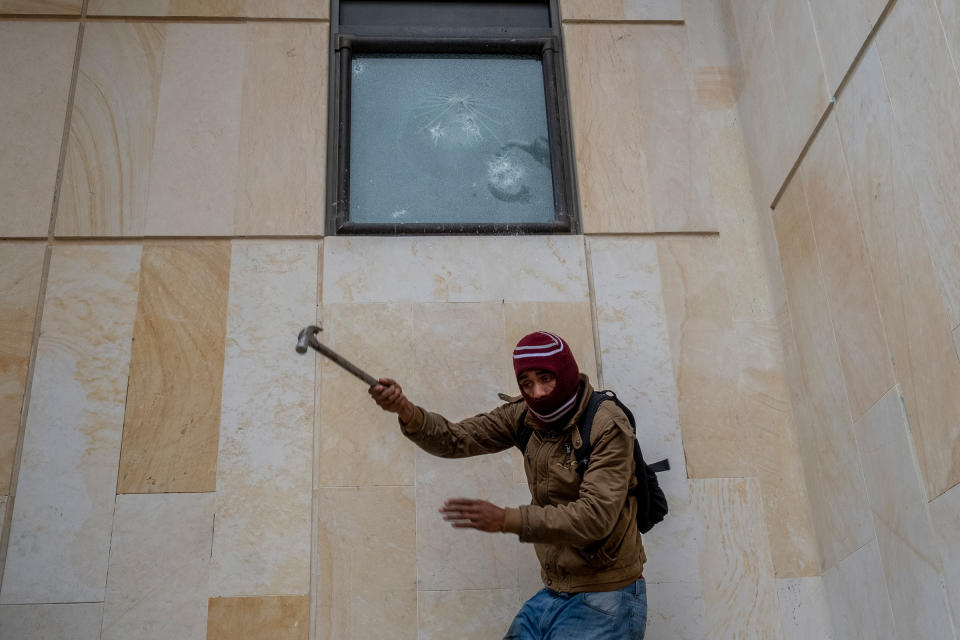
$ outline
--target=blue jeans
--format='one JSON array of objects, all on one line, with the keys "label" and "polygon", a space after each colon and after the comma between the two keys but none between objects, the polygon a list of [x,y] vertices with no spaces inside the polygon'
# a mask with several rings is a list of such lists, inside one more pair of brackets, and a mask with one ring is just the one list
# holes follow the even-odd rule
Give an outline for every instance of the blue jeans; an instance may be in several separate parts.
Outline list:
[{"label": "blue jeans", "polygon": [[647,612],[646,589],[643,578],[617,591],[604,592],[562,593],[542,589],[523,605],[503,640],[642,640],[645,632]]}]

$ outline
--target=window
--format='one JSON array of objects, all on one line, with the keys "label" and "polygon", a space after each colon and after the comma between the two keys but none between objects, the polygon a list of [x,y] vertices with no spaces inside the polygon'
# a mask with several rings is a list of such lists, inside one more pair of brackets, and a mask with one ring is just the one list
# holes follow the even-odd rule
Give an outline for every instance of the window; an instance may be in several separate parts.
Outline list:
[{"label": "window", "polygon": [[331,77],[331,102],[328,183],[336,192],[327,213],[327,234],[364,233],[526,233],[575,231],[568,128],[555,0],[500,2],[476,1],[334,0]]}]

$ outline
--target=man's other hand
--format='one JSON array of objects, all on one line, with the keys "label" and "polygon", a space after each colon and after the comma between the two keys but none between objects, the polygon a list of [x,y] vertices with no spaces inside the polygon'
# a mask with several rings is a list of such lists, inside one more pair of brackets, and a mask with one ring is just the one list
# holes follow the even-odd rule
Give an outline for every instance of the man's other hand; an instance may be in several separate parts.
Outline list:
[{"label": "man's other hand", "polygon": [[368,391],[377,404],[384,410],[398,414],[401,421],[406,425],[414,416],[415,411],[414,406],[404,395],[401,387],[395,380],[387,378],[380,378],[377,385],[370,387]]},{"label": "man's other hand", "polygon": [[440,510],[443,519],[451,523],[454,528],[471,528],[489,532],[503,532],[506,514],[505,510],[487,501],[462,498],[454,498],[446,500]]}]

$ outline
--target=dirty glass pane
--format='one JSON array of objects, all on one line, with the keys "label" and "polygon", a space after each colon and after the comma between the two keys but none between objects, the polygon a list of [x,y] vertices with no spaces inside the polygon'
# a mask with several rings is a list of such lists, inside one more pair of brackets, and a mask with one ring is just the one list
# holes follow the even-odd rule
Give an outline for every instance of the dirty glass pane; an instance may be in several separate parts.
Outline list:
[{"label": "dirty glass pane", "polygon": [[352,59],[349,219],[356,222],[395,223],[426,222],[485,223],[496,222],[552,222],[555,218],[541,61],[527,56],[406,54],[402,55],[357,55]]}]

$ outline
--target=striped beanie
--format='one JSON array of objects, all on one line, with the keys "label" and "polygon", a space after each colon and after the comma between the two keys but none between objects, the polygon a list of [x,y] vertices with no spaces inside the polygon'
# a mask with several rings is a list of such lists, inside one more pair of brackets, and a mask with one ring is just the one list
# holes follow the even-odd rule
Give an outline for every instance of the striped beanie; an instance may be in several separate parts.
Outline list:
[{"label": "striped beanie", "polygon": [[513,352],[514,371],[518,379],[523,372],[532,369],[540,369],[552,372],[556,377],[557,383],[555,389],[548,396],[534,400],[521,390],[524,399],[534,417],[542,424],[548,425],[557,421],[566,416],[568,412],[576,406],[579,388],[579,370],[574,357],[567,343],[557,335],[547,332],[539,331],[527,335],[519,341]]}]

